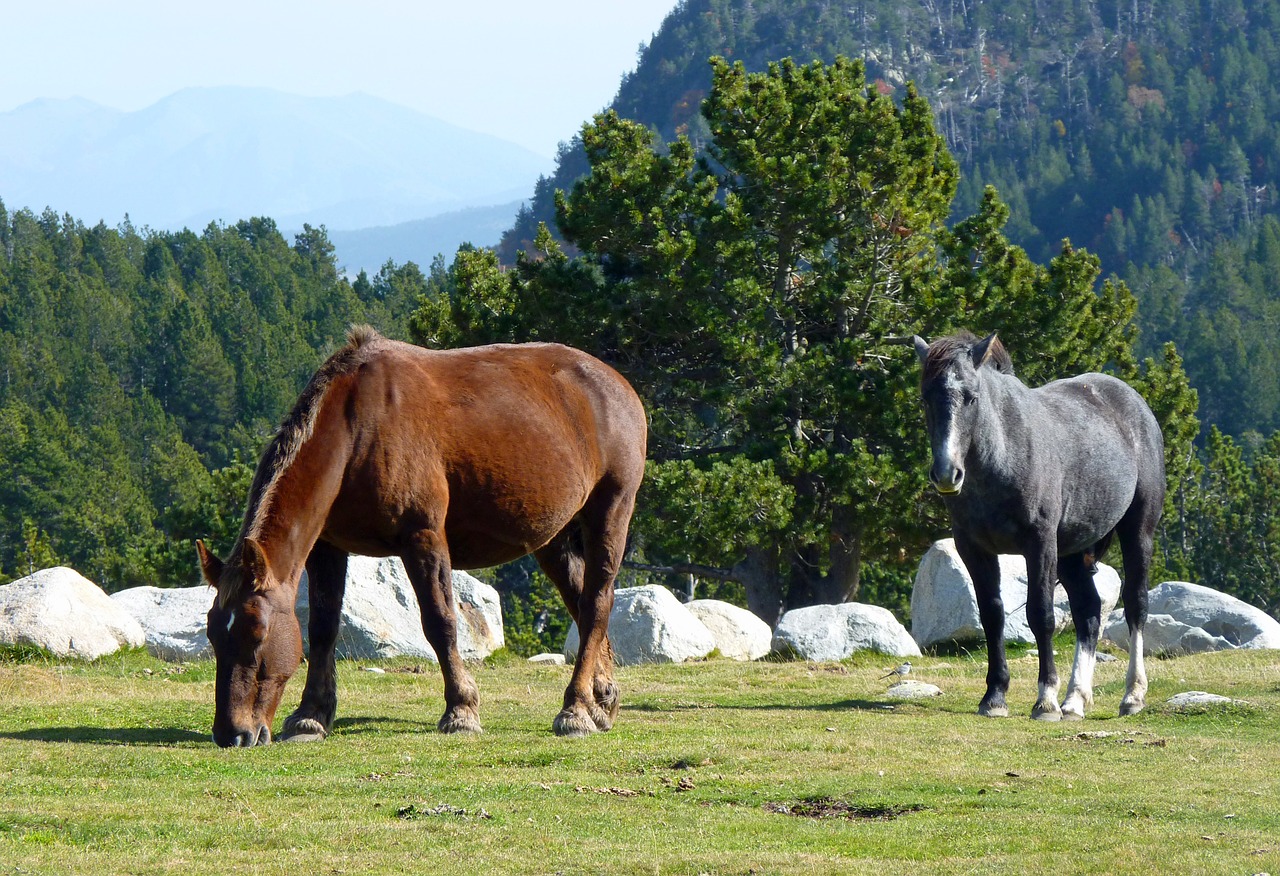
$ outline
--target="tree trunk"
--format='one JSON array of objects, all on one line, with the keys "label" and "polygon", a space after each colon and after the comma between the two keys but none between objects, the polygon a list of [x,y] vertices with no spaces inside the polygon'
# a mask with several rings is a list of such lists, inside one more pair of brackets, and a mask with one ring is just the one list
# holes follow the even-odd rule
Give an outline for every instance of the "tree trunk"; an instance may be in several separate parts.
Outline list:
[{"label": "tree trunk", "polygon": [[838,513],[832,527],[829,555],[829,572],[824,583],[828,602],[832,604],[855,600],[859,587],[863,528],[854,525]]},{"label": "tree trunk", "polygon": [[733,575],[743,583],[749,609],[772,627],[776,626],[782,607],[782,592],[778,572],[777,545],[749,549],[744,559],[733,567]]}]

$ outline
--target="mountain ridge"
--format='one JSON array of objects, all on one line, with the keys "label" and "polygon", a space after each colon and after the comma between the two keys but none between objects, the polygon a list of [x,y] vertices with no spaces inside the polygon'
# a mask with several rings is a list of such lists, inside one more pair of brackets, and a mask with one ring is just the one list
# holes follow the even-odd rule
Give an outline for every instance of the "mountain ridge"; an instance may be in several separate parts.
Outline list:
[{"label": "mountain ridge", "polygon": [[135,224],[171,230],[264,214],[284,226],[321,225],[337,230],[393,225],[463,208],[507,204],[527,192],[532,181],[552,166],[552,160],[496,137],[467,130],[360,91],[334,98],[304,97],[270,89],[226,86],[183,89],[137,111],[116,110],[81,98],[35,100],[0,115],[0,197],[9,209],[46,209],[113,224],[127,215]]}]

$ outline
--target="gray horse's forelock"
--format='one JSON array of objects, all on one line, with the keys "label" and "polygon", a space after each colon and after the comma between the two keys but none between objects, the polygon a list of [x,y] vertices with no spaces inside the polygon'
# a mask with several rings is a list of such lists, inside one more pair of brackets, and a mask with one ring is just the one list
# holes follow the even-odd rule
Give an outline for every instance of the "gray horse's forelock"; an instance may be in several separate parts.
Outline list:
[{"label": "gray horse's forelock", "polygon": [[[938,339],[929,345],[928,352],[923,364],[922,382],[927,383],[939,379],[960,356],[968,356],[973,347],[982,340],[968,330],[961,330],[955,334]],[[991,341],[985,361],[1001,373],[1013,374],[1012,360],[999,338],[995,337]]]}]

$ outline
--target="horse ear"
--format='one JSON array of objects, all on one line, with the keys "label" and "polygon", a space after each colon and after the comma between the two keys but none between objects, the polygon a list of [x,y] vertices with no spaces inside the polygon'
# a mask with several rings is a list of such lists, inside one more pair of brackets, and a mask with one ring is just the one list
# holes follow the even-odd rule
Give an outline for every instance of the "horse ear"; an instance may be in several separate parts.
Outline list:
[{"label": "horse ear", "polygon": [[929,346],[928,342],[916,334],[913,338],[914,347],[918,357],[923,364],[927,359]]},{"label": "horse ear", "polygon": [[997,334],[993,332],[973,346],[970,352],[971,359],[975,368],[980,368],[990,360],[993,350],[993,342],[996,340]]},{"label": "horse ear", "polygon": [[264,582],[269,580],[271,572],[270,565],[262,546],[254,538],[245,538],[242,544],[241,562],[244,569],[253,582],[256,590],[262,590]]},{"label": "horse ear", "polygon": [[213,587],[217,587],[223,571],[223,562],[209,550],[202,540],[197,539],[196,544],[197,552],[203,576],[208,584]]}]

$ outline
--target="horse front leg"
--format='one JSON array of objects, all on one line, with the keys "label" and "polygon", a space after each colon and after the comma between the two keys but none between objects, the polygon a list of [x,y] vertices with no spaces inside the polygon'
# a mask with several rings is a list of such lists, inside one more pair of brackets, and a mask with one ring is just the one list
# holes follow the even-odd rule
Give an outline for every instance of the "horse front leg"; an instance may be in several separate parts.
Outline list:
[{"label": "horse front leg", "polygon": [[973,584],[981,623],[986,637],[988,656],[987,689],[979,705],[978,714],[988,717],[1007,717],[1008,711],[1005,699],[1009,683],[1009,675],[1003,635],[1005,615],[1000,589],[1000,573],[997,555],[987,552],[959,533],[954,533],[957,550],[968,571]]},{"label": "horse front leg", "polygon": [[282,742],[321,741],[331,732],[336,715],[337,703],[336,674],[336,649],[346,578],[348,553],[320,540],[313,548],[306,561],[309,609],[308,634],[310,646],[305,686],[299,707],[284,720]]},{"label": "horse front leg", "polygon": [[1057,559],[1056,542],[1049,537],[1026,554],[1028,578],[1027,604],[1026,609],[1028,622],[1035,639],[1039,655],[1038,693],[1031,717],[1043,721],[1059,721],[1062,715],[1058,700],[1059,681],[1054,660],[1053,639],[1055,620],[1052,594],[1056,580]]},{"label": "horse front leg", "polygon": [[1093,704],[1093,681],[1101,617],[1101,601],[1094,583],[1092,570],[1086,565],[1083,553],[1060,558],[1058,565],[1058,576],[1067,592],[1076,633],[1076,645],[1073,665],[1066,696],[1061,705],[1062,719],[1078,720],[1084,717],[1086,707]]},{"label": "horse front leg", "polygon": [[452,570],[446,542],[442,533],[428,530],[420,532],[411,540],[411,547],[402,557],[419,602],[424,632],[436,653],[443,676],[446,707],[437,728],[443,733],[482,732],[478,714],[478,690],[460,655],[457,644],[457,616],[453,605]]}]

